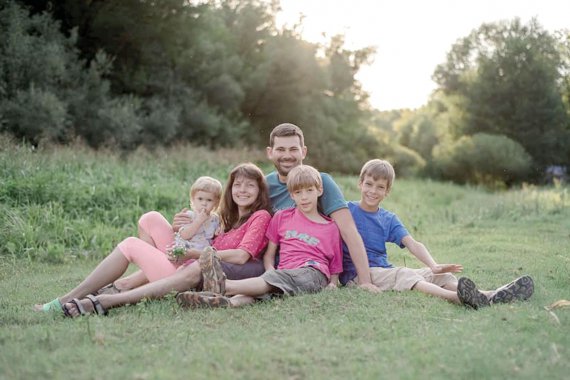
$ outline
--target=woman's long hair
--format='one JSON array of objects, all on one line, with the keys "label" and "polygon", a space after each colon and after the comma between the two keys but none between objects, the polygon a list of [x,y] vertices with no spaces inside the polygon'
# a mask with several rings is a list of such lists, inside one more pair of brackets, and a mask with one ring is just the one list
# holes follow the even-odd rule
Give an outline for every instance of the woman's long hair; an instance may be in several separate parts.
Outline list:
[{"label": "woman's long hair", "polygon": [[[254,163],[243,163],[236,166],[230,173],[224,191],[220,208],[220,217],[222,221],[223,228],[225,232],[238,227],[245,223],[252,214],[259,210],[265,210],[272,213],[269,197],[269,190],[263,172]],[[258,196],[254,203],[250,206],[249,210],[240,218],[237,204],[233,201],[232,192],[232,188],[234,183],[237,178],[242,178],[255,180],[259,188]]]}]

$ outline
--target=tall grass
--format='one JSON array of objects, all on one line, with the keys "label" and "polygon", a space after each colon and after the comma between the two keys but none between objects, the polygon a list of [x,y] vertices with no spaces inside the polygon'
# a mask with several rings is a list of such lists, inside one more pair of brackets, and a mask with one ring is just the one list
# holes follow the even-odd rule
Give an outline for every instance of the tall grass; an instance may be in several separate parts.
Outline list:
[{"label": "tall grass", "polygon": [[224,182],[230,168],[242,161],[259,161],[259,154],[245,150],[211,152],[200,147],[182,146],[168,150],[148,151],[140,150],[126,157],[104,151],[95,152],[82,147],[51,147],[38,151],[26,146],[16,145],[4,138],[0,143],[0,239],[4,242],[0,249],[0,254],[31,258],[51,262],[62,262],[76,256],[89,256],[100,257],[107,254],[119,240],[136,232],[136,221],[141,214],[150,210],[157,210],[168,216],[188,205],[188,191],[190,184],[200,175],[212,175]]},{"label": "tall grass", "polygon": [[[415,292],[371,294],[353,288],[264,302],[248,308],[188,311],[179,309],[172,297],[113,310],[108,318],[83,318],[72,320],[30,312],[31,305],[60,295],[84,278],[119,240],[135,233],[138,215],[153,208],[170,216],[187,202],[188,185],[199,175],[210,174],[223,180],[233,164],[250,159],[265,164],[262,157],[247,151],[213,153],[189,146],[154,152],[139,151],[126,158],[107,152],[96,153],[80,147],[37,151],[3,142],[0,159],[0,379],[58,378],[195,379],[303,379],[314,378],[411,379],[422,378],[445,379],[566,379],[570,370],[570,308],[547,311],[545,307],[560,299],[570,299],[570,203],[567,187],[540,188],[528,187],[499,192],[421,180],[398,179],[383,207],[397,213],[415,238],[426,244],[439,263],[463,263],[466,274],[484,288],[494,288],[526,272],[535,279],[535,294],[528,302],[490,307],[476,312]],[[406,251],[390,245],[389,258],[395,265],[422,266]],[[348,199],[358,199],[355,177],[336,177]]]}]

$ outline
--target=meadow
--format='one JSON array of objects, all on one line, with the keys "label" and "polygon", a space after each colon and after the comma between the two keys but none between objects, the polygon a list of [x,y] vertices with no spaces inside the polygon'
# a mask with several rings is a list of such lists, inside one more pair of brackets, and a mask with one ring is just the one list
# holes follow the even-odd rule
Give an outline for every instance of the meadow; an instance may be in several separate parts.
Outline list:
[{"label": "meadow", "polygon": [[[224,180],[229,169],[239,162],[251,160],[271,170],[260,151],[237,150],[212,152],[187,146],[150,152],[141,150],[127,157],[104,151],[96,153],[82,147],[35,150],[0,137],[0,379],[66,378],[81,379],[115,378],[128,379],[242,379],[300,379],[343,378],[372,379],[507,379],[564,379],[570,372],[570,307],[547,309],[556,301],[570,298],[570,197],[568,186],[544,187],[525,186],[496,193],[485,189],[417,179],[397,179],[393,191],[383,206],[397,213],[417,240],[424,242],[439,263],[463,263],[464,273],[483,288],[495,288],[525,273],[534,277],[535,293],[528,302],[500,305],[476,311],[414,292],[373,294],[357,289],[345,288],[313,295],[277,299],[241,309],[181,310],[172,296],[112,310],[108,316],[66,319],[58,315],[35,313],[31,310],[33,303],[47,302],[81,280],[122,238],[136,234],[136,221],[143,212],[156,209],[169,218],[188,203],[188,185],[198,176],[208,174]],[[388,254],[395,265],[419,268],[421,264],[406,251],[391,246]],[[348,199],[357,199],[356,176],[334,176]]]}]

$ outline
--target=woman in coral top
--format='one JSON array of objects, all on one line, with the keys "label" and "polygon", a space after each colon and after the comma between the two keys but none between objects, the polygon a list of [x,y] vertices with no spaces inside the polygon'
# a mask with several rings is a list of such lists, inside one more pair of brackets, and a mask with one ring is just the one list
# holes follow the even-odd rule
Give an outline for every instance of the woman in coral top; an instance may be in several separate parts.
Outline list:
[{"label": "woman in coral top", "polygon": [[[36,305],[36,310],[41,311],[62,310],[66,316],[75,316],[92,313],[106,314],[106,309],[127,304],[134,304],[144,298],[159,298],[173,291],[182,291],[192,289],[202,289],[202,270],[206,270],[218,260],[212,260],[215,255],[221,260],[222,269],[227,279],[241,279],[259,276],[265,271],[261,257],[267,244],[265,233],[271,217],[268,190],[263,173],[258,167],[250,163],[237,165],[230,173],[222,198],[220,209],[220,216],[222,223],[222,230],[215,238],[211,247],[203,251],[188,249],[183,259],[195,259],[173,271],[170,275],[134,289],[126,290],[115,287],[116,293],[95,295],[101,288],[114,283],[125,271],[129,263],[124,254],[115,250],[81,283],[70,292],[46,304]],[[156,255],[155,248],[150,246],[137,249],[137,264],[147,278],[156,278],[152,271],[162,266],[144,261],[177,260],[176,256]],[[186,212],[176,214],[170,230],[176,232],[190,224]],[[156,223],[165,223],[158,218]]]}]

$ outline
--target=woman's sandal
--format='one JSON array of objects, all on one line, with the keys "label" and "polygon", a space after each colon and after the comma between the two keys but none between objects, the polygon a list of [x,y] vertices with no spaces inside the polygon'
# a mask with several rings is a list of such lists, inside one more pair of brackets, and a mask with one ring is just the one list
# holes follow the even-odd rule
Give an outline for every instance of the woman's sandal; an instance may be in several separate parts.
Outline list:
[{"label": "woman's sandal", "polygon": [[117,288],[115,285],[115,283],[112,283],[100,289],[95,293],[92,294],[95,295],[100,295],[104,294],[107,295],[111,295],[121,293],[122,290]]},{"label": "woman's sandal", "polygon": [[83,316],[93,314],[103,315],[107,315],[108,311],[103,307],[98,299],[94,296],[90,294],[85,297],[89,299],[93,306],[92,312],[87,312],[81,303],[81,300],[75,298],[70,301],[62,306],[63,311],[65,316],[71,318],[75,317],[71,313],[67,304],[73,304],[79,313],[79,316]]}]

